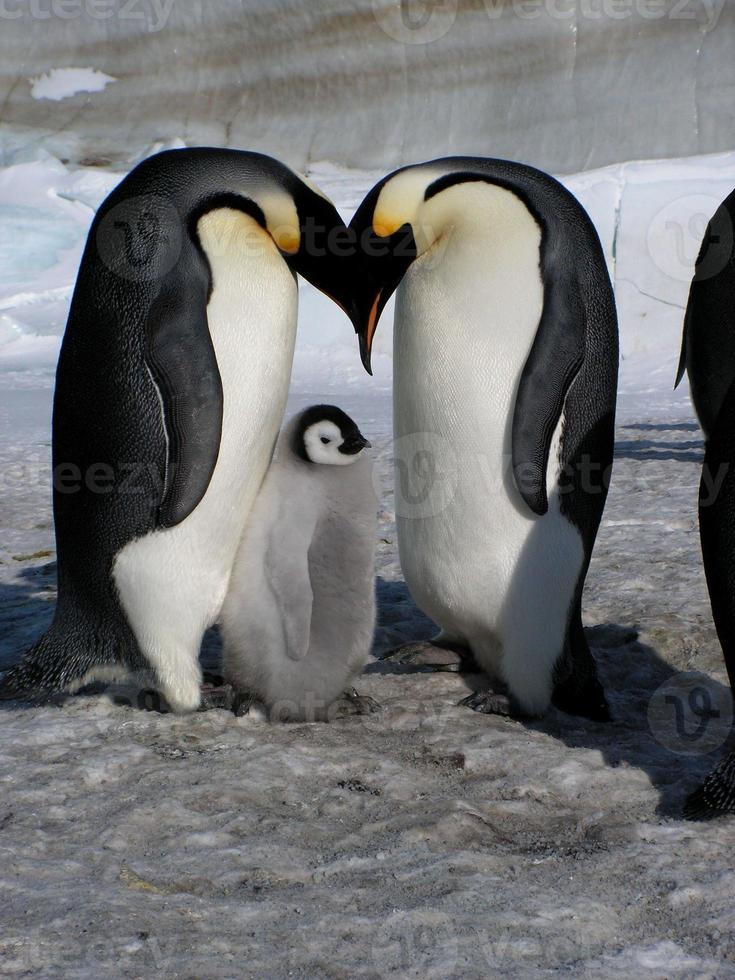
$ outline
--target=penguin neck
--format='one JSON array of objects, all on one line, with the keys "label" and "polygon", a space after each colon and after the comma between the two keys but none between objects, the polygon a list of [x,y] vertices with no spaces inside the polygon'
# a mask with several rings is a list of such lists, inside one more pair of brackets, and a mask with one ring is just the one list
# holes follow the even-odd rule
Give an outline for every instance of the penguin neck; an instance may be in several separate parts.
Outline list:
[{"label": "penguin neck", "polygon": [[[543,285],[540,269],[541,229],[521,200],[509,192],[485,182],[449,188],[436,198],[454,198],[444,201],[443,232],[434,247],[413,263],[397,292],[394,340],[394,386],[397,432],[442,431],[455,434],[461,444],[482,445],[489,425],[503,442],[504,421],[511,415],[520,376],[534,340],[543,308]],[[438,429],[431,420],[442,420]]]},{"label": "penguin neck", "polygon": [[487,182],[468,182],[451,187],[439,194],[434,209],[427,208],[427,219],[440,231],[434,244],[412,264],[399,290],[398,301],[402,314],[417,319],[406,308],[405,299],[410,298],[410,306],[422,309],[427,330],[439,333],[460,326],[464,335],[477,332],[499,345],[536,330],[542,310],[543,290],[540,268],[541,229],[523,202],[511,192]]},{"label": "penguin neck", "polygon": [[[223,208],[206,213],[198,222],[199,239],[211,267],[212,290],[207,309],[207,321],[222,381],[223,393],[223,424],[217,463],[203,504],[216,504],[219,514],[234,506],[243,525],[269,464],[285,408],[295,343],[297,315],[297,289],[293,276],[269,235],[249,216],[235,209]],[[226,533],[236,541],[241,529],[233,528]]]},{"label": "penguin neck", "polygon": [[539,226],[522,200],[510,191],[486,181],[467,181],[451,186],[426,203],[422,215],[422,221],[436,232],[436,240],[429,250],[414,265],[423,266],[429,263],[440,270],[445,256],[449,262],[462,263],[465,269],[464,279],[474,274],[482,278],[495,275],[496,270],[500,277],[530,254],[538,258],[541,235]]}]

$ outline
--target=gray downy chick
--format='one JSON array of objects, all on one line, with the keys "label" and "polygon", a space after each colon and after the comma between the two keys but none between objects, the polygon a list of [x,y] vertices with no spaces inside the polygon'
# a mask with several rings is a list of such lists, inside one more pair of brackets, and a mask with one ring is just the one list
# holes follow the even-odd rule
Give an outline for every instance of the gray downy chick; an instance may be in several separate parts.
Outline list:
[{"label": "gray downy chick", "polygon": [[239,547],[221,617],[225,678],[239,692],[246,692],[266,704],[271,716],[284,720],[319,720],[328,717],[330,707],[340,698],[367,661],[375,625],[374,557],[377,520],[370,457],[362,451],[370,445],[351,418],[335,406],[316,404],[291,419],[279,437],[274,458],[252,510]]}]

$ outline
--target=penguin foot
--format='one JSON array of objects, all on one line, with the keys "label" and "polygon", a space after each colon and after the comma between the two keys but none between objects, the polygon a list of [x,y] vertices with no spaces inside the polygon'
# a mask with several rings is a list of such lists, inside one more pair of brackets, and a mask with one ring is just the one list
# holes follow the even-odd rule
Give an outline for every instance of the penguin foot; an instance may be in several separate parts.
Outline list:
[{"label": "penguin foot", "polygon": [[[138,709],[163,714],[170,713],[170,709],[162,695],[157,691],[153,689],[143,689],[138,693],[137,700]],[[121,704],[125,704],[130,702],[116,699],[114,703]]]},{"label": "penguin foot", "polygon": [[477,691],[460,701],[458,705],[468,707],[479,713],[490,714],[515,719],[525,719],[532,717],[521,708],[520,704],[509,694],[489,690],[487,691]]},{"label": "penguin foot", "polygon": [[233,701],[231,711],[237,717],[243,717],[249,714],[253,705],[257,702],[254,695],[248,692],[234,691]]},{"label": "penguin foot", "polygon": [[582,688],[573,676],[563,682],[556,685],[552,695],[552,704],[558,709],[570,715],[582,717],[598,722],[611,722],[612,718],[609,706],[602,686],[596,678],[590,678]]},{"label": "penguin foot", "polygon": [[361,695],[353,688],[344,692],[344,694],[329,707],[329,719],[333,720],[354,715],[363,715],[376,713],[382,710],[381,705],[372,698],[366,695]]},{"label": "penguin foot", "polygon": [[201,686],[200,704],[196,711],[202,712],[217,709],[233,711],[237,694],[230,684],[225,683],[220,677],[221,684],[217,684],[205,681]]},{"label": "penguin foot", "polygon": [[216,709],[231,711],[235,716],[240,717],[247,715],[255,697],[246,691],[237,691],[222,675],[209,671],[204,671],[201,689],[200,712]]},{"label": "penguin foot", "polygon": [[408,642],[390,650],[379,656],[379,663],[392,664],[412,672],[432,672],[436,671],[463,672],[477,670],[471,654],[467,648],[456,645],[440,645],[430,640]]}]

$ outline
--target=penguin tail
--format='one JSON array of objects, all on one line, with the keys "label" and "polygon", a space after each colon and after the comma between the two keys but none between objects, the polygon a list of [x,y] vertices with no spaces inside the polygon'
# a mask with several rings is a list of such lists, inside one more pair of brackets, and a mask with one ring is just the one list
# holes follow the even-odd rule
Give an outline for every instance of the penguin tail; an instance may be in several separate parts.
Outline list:
[{"label": "penguin tail", "polygon": [[118,667],[123,672],[129,668],[123,666],[118,642],[112,624],[106,628],[98,624],[90,628],[65,624],[57,617],[49,628],[25,654],[19,663],[9,668],[0,679],[0,701],[16,700],[42,702],[60,693],[71,692],[95,679],[95,672],[110,674],[110,668]]},{"label": "penguin tail", "polygon": [[693,821],[703,821],[735,812],[735,750],[724,760],[706,777],[701,786],[689,795],[684,804],[683,814],[685,819]]}]

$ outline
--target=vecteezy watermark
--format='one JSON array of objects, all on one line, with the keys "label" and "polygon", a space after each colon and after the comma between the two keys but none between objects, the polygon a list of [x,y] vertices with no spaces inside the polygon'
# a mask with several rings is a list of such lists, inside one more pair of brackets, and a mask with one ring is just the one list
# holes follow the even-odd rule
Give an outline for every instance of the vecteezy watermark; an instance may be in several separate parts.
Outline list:
[{"label": "vecteezy watermark", "polygon": [[396,976],[437,979],[453,977],[457,969],[458,953],[457,935],[451,919],[445,914],[421,910],[412,912],[396,911],[379,926],[371,942],[371,955],[373,964],[380,977]]},{"label": "vecteezy watermark", "polygon": [[[716,28],[726,0],[482,0],[486,15],[491,22],[510,17],[525,21],[533,21],[545,18],[554,21],[621,21],[633,18],[643,21],[693,21],[704,34]],[[441,39],[451,30],[458,16],[459,6],[458,0],[372,0],[373,14],[378,25],[388,37],[403,44],[418,45],[430,43]]]},{"label": "vecteezy watermark", "polygon": [[460,476],[458,459],[450,440],[438,434],[429,432],[419,432],[398,437],[393,444],[393,462],[395,482],[395,495],[394,506],[397,517],[415,519],[435,516],[445,511],[454,498]]},{"label": "vecteezy watermark", "polygon": [[732,258],[735,247],[735,232],[730,211],[722,204],[713,215],[707,226],[696,265],[694,277],[696,281],[710,279],[723,271]]},{"label": "vecteezy watermark", "polygon": [[122,957],[128,958],[131,970],[151,972],[161,974],[169,968],[178,944],[173,940],[157,938],[149,929],[140,930],[134,940],[118,941],[111,937],[90,938],[82,945],[70,941],[62,934],[54,935],[46,929],[36,931],[26,936],[7,935],[0,939],[0,968],[5,976],[38,976],[59,971],[66,976],[79,971],[88,976],[108,976],[111,968],[119,966]]},{"label": "vecteezy watermark", "polygon": [[[485,966],[491,971],[512,969],[517,975],[521,975],[532,965],[537,969],[542,966],[548,969],[553,969],[579,958],[580,940],[578,936],[556,933],[545,935],[532,935],[526,930],[519,930],[516,934],[508,929],[501,931],[474,926],[473,930],[475,937],[474,944],[484,959]],[[478,908],[486,900],[484,896],[478,896]],[[549,926],[558,930],[559,923],[550,921]]]},{"label": "vecteezy watermark", "polygon": [[731,730],[733,719],[733,708],[732,695],[728,688],[697,672],[687,672],[672,675],[652,695],[648,708],[648,721],[651,732],[660,745],[674,753],[684,755],[704,755],[718,749],[726,740]]},{"label": "vecteezy watermark", "polygon": [[162,278],[174,267],[180,256],[184,234],[184,227],[178,211],[168,199],[153,194],[127,198],[107,210],[97,225],[95,239],[99,255],[104,264],[116,275],[133,282],[152,281]]},{"label": "vecteezy watermark", "polygon": [[699,280],[708,279],[716,275],[726,267],[733,250],[734,237],[732,220],[717,198],[704,194],[693,194],[671,200],[655,214],[648,227],[646,235],[647,250],[657,268],[668,277],[678,282],[689,283],[694,275]]},{"label": "vecteezy watermark", "polygon": [[114,20],[144,23],[147,32],[156,33],[163,29],[168,22],[175,0],[0,0],[0,20],[17,20],[25,18],[42,21],[57,19],[67,21],[83,18],[98,21]]},{"label": "vecteezy watermark", "polygon": [[372,5],[375,20],[386,35],[394,40],[404,44],[426,44],[441,39],[452,27],[457,17],[458,0],[396,0],[373,0]]},{"label": "vecteezy watermark", "polygon": [[[181,214],[169,199],[155,194],[131,195],[101,212],[94,236],[99,258],[112,273],[131,282],[151,281],[162,278],[177,264],[186,239],[202,234],[200,228],[193,229],[185,214]],[[343,225],[325,226],[308,215],[299,228],[298,252],[317,259],[327,257],[378,260],[384,257],[409,263],[418,256],[412,230],[408,224],[389,239],[379,237],[369,225],[358,236],[356,230]],[[243,193],[241,212],[253,220],[213,222],[207,224],[205,250],[209,258],[226,255],[236,251],[240,260],[272,255],[272,250],[287,235],[294,235],[291,225],[265,226],[248,208],[254,204]],[[431,244],[422,258],[425,263],[440,261],[452,233],[440,235],[429,225],[421,225],[420,232]],[[209,211],[217,210],[219,206],[214,203]]]},{"label": "vecteezy watermark", "polygon": [[[434,432],[418,432],[398,437],[393,444],[391,460],[395,490],[395,512],[398,517],[410,519],[433,517],[443,512],[451,505],[458,491],[467,488],[486,497],[501,493],[514,495],[535,487],[542,471],[534,463],[514,468],[511,455],[457,450],[451,438]],[[87,494],[120,498],[145,495],[159,501],[165,490],[165,460],[155,460],[152,449],[148,459],[101,460],[88,462],[83,466],[74,461],[57,461],[52,468],[48,455],[37,453],[20,462],[0,471],[0,491],[8,492],[51,484],[54,491],[63,496]],[[606,466],[586,454],[560,468],[558,475],[547,483],[547,494],[563,498],[572,493],[593,496],[607,493],[613,464]],[[724,462],[715,470],[705,466],[702,475],[700,506],[707,507],[716,501],[731,467]],[[384,479],[390,484],[382,463],[376,463],[372,470],[376,496],[382,496]]]},{"label": "vecteezy watermark", "polygon": [[730,470],[730,463],[722,463],[715,470],[706,461],[702,468],[699,492],[699,505],[700,509],[714,505],[717,501],[726,479]]},{"label": "vecteezy watermark", "polygon": [[[559,467],[558,475],[550,476],[535,463],[515,465],[511,454],[505,453],[499,455],[457,449],[455,441],[447,435],[434,432],[417,432],[399,436],[393,443],[392,459],[394,482],[394,510],[397,518],[411,520],[436,517],[451,507],[457,495],[466,489],[474,495],[479,491],[486,500],[497,494],[510,495],[514,500],[519,492],[526,499],[544,480],[549,499],[555,496],[562,500],[572,494],[583,496],[598,496],[607,493],[612,475],[612,463],[606,465],[586,454]],[[383,471],[379,465],[373,468],[374,489],[379,498],[382,492]],[[715,494],[722,485],[723,476],[711,488]]]},{"label": "vecteezy watermark", "polygon": [[147,495],[159,499],[163,493],[164,483],[162,468],[154,462],[150,461],[122,461],[115,466],[106,462],[98,462],[92,463],[83,469],[75,463],[59,463],[54,466],[52,473],[52,483],[54,491],[62,495],[72,495],[84,491],[91,494],[106,496],[113,494],[117,497]]}]

